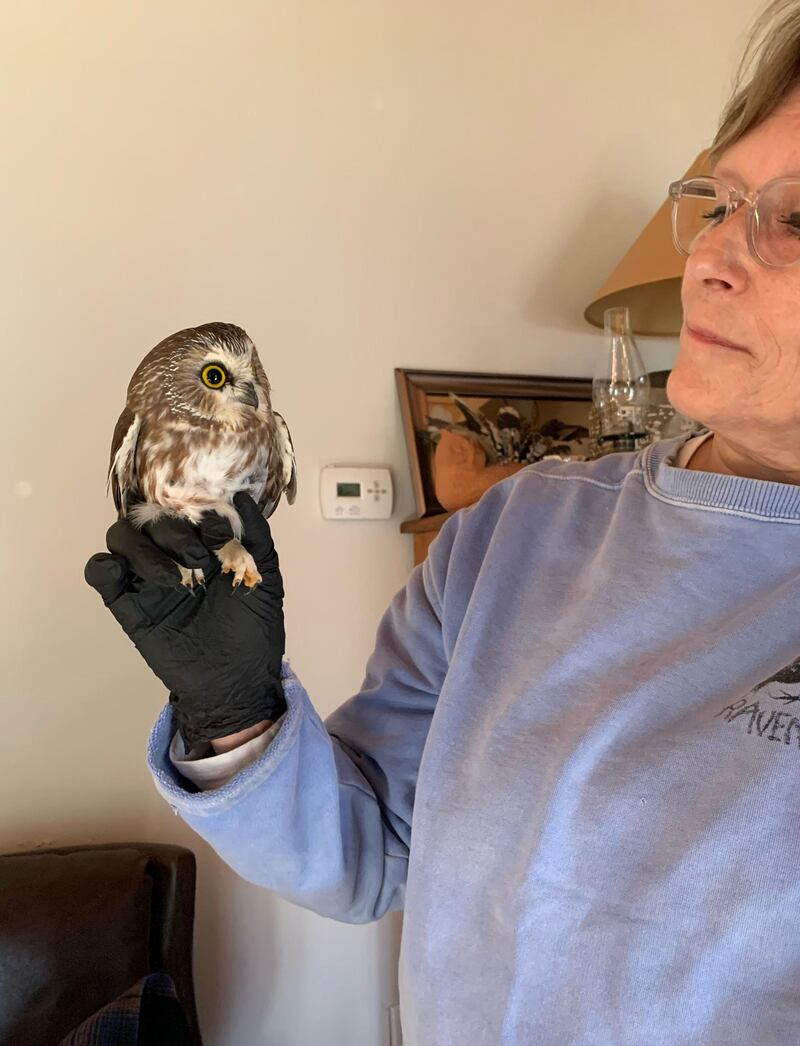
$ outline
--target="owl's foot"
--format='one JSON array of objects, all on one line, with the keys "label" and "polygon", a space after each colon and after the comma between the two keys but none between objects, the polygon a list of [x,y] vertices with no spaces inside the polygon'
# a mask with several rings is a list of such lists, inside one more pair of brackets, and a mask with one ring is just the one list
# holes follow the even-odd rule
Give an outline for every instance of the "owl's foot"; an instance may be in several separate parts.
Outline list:
[{"label": "owl's foot", "polygon": [[216,554],[222,565],[222,573],[232,572],[234,576],[232,584],[235,591],[244,580],[245,587],[252,589],[262,581],[262,576],[259,572],[252,556],[239,541],[232,539],[217,550]]},{"label": "owl's foot", "polygon": [[176,563],[181,575],[181,584],[193,592],[196,584],[205,588],[205,580],[203,570],[199,568],[185,568],[182,564]]}]

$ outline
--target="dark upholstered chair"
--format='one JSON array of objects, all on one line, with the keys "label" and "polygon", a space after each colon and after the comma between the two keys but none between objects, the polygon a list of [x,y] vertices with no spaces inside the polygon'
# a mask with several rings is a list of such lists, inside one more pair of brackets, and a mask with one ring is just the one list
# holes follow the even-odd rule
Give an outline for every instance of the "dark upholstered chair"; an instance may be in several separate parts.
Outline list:
[{"label": "dark upholstered chair", "polygon": [[0,855],[0,1046],[54,1046],[85,1019],[122,994],[146,974],[160,970],[170,974],[198,1046],[202,1046],[196,1012],[192,973],[192,947],[195,883],[195,858],[191,851],[181,846],[147,843],[122,843],[68,847]]}]

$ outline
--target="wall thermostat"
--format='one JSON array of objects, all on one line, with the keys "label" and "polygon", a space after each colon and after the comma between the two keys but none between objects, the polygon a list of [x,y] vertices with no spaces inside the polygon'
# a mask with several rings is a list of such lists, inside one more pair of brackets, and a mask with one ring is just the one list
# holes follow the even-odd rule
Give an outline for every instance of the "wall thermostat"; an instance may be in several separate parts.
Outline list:
[{"label": "wall thermostat", "polygon": [[389,468],[366,466],[347,466],[327,465],[320,470],[320,503],[323,517],[333,519],[389,519],[392,513],[393,501],[393,486]]}]

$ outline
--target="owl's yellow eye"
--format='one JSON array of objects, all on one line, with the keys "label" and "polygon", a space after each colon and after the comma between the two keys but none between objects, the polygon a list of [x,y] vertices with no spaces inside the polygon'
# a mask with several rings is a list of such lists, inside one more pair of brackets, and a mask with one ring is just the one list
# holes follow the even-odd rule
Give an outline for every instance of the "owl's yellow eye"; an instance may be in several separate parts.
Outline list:
[{"label": "owl's yellow eye", "polygon": [[208,388],[215,389],[220,389],[226,384],[228,376],[224,368],[219,364],[211,364],[204,366],[201,372],[201,379]]}]

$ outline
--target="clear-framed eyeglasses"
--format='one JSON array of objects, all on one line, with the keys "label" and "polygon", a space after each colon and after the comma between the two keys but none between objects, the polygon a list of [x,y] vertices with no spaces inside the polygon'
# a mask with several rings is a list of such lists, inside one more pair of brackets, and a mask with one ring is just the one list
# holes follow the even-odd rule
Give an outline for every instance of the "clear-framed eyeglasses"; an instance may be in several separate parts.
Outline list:
[{"label": "clear-framed eyeglasses", "polygon": [[747,207],[747,241],[753,257],[762,265],[772,268],[786,268],[800,263],[800,178],[779,177],[771,180],[751,193],[727,185],[715,177],[703,176],[672,182],[668,188],[671,199],[673,244],[682,255],[689,256],[709,230],[721,224],[743,204]]}]

